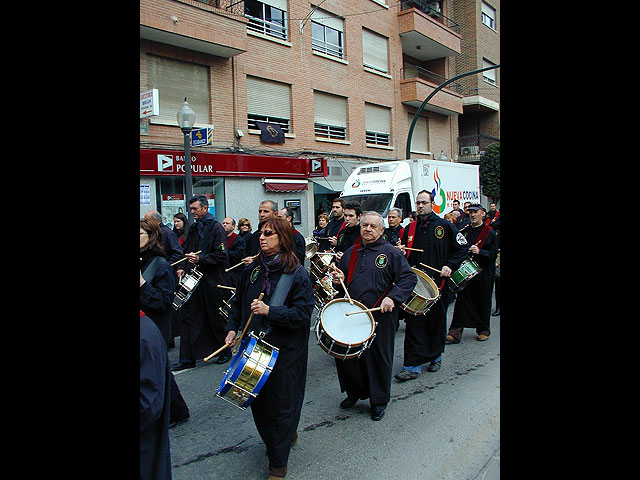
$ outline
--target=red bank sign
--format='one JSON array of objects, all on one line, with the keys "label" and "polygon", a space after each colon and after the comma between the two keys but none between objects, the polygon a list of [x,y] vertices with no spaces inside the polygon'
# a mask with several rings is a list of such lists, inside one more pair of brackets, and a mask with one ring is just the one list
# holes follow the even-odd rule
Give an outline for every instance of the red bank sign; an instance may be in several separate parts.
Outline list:
[{"label": "red bank sign", "polygon": [[[292,157],[222,153],[191,152],[191,165],[192,175],[199,176],[232,176],[255,177],[296,178],[323,177],[327,175],[327,166],[325,158],[298,158]],[[140,175],[159,176],[181,176],[185,174],[185,167],[184,152],[170,150],[140,149]]]}]

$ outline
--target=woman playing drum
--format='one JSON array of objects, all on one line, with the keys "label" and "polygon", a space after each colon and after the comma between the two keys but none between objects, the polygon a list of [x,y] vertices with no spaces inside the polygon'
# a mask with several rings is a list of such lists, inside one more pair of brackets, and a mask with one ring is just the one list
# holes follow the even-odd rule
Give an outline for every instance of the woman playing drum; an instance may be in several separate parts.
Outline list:
[{"label": "woman playing drum", "polygon": [[[293,247],[293,231],[289,222],[282,218],[268,218],[261,227],[260,244],[261,251],[257,259],[245,267],[232,300],[227,328],[226,344],[230,346],[235,344],[237,334],[243,331],[247,319],[253,314],[250,324],[246,330],[247,334],[252,331],[257,335],[265,331],[264,341],[279,349],[279,355],[271,373],[256,399],[250,405],[255,425],[267,449],[270,477],[285,477],[290,447],[297,438],[297,429],[304,397],[306,376],[310,322],[314,306],[312,286],[307,270],[300,264]],[[287,292],[277,288],[281,281],[285,284],[291,282]],[[261,302],[257,300],[261,292],[265,294]],[[280,301],[270,302],[277,297],[284,299]]]}]

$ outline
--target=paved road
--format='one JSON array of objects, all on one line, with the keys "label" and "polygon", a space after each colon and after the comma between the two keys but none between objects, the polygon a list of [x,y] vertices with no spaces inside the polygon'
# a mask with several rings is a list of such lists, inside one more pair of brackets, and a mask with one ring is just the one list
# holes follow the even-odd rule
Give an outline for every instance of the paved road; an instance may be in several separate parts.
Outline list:
[{"label": "paved road", "polygon": [[[492,334],[487,342],[477,342],[473,329],[465,329],[461,344],[447,346],[440,371],[435,373],[423,372],[417,379],[401,383],[393,380],[391,400],[384,419],[374,423],[370,418],[368,401],[359,401],[353,409],[341,410],[338,405],[345,395],[340,392],[333,359],[316,344],[315,335],[311,332],[306,393],[299,428],[299,442],[291,449],[287,479],[311,480],[347,478],[352,480],[387,479],[472,480],[499,480],[500,432],[500,316],[492,318]],[[243,411],[215,396],[228,364],[220,365],[208,363],[176,374],[176,380],[191,410],[191,419],[170,430],[173,480],[231,479],[250,480],[267,478],[268,463],[264,446],[255,428],[250,411]],[[394,373],[402,366],[404,323],[402,321],[396,337]],[[177,347],[169,351],[170,361],[177,362],[179,339],[175,339]],[[450,324],[455,302],[448,309],[448,320]]]}]

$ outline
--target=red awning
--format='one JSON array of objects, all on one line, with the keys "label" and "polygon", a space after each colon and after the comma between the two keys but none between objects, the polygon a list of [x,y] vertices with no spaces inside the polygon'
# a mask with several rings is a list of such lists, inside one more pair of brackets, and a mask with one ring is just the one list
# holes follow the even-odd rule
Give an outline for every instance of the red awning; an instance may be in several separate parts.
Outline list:
[{"label": "red awning", "polygon": [[308,190],[308,183],[306,180],[302,181],[291,180],[277,179],[265,179],[264,184],[266,191],[271,192],[299,192]]}]

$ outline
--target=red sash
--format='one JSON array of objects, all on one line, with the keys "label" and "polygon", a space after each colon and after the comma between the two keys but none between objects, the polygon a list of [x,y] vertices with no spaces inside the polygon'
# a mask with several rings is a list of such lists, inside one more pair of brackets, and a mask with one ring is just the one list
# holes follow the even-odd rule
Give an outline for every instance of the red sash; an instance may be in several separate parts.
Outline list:
[{"label": "red sash", "polygon": [[335,234],[336,238],[339,236],[340,231],[344,228],[345,228],[346,224],[346,222],[343,218],[343,221],[337,233]]},{"label": "red sash", "polygon": [[479,249],[482,248],[483,244],[492,228],[485,224],[482,225],[482,229],[479,234],[479,235],[476,240],[475,244]]},{"label": "red sash", "polygon": [[140,318],[141,318],[146,315],[141,309],[140,312]]},{"label": "red sash", "polygon": [[[410,222],[408,228],[408,237],[406,247],[407,247],[411,248],[413,244],[415,237],[415,233],[417,225],[417,221],[413,220],[415,221]],[[411,250],[407,250],[406,254],[407,258],[407,260],[412,251]],[[403,235],[401,234],[399,238],[402,238]],[[404,232],[404,228],[402,232],[403,234]]]},{"label": "red sash", "polygon": [[353,245],[354,249],[351,255],[348,269],[347,284],[349,286],[352,280],[358,255],[358,250],[361,244],[361,237],[359,234]]}]

